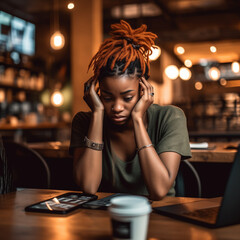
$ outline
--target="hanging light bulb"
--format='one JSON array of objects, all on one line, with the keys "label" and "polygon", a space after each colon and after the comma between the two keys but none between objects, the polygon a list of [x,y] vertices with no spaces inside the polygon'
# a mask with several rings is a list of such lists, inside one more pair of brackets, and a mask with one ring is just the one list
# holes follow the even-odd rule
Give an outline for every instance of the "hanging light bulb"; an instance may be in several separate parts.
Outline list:
[{"label": "hanging light bulb", "polygon": [[56,92],[55,90],[51,97],[51,101],[52,105],[56,107],[60,107],[63,103],[64,99],[63,100],[63,96],[61,92],[57,90]]},{"label": "hanging light bulb", "polygon": [[149,60],[152,61],[156,60],[161,54],[161,48],[159,46],[155,45],[154,45],[151,47],[152,53],[153,54],[149,55]]},{"label": "hanging light bulb", "polygon": [[192,61],[190,59],[186,59],[184,62],[184,65],[187,67],[192,67]]},{"label": "hanging light bulb", "polygon": [[202,91],[203,85],[201,82],[196,82],[194,86],[195,86],[195,89],[200,91],[201,89]]},{"label": "hanging light bulb", "polygon": [[184,47],[180,46],[176,46],[175,48],[175,52],[180,55],[184,54],[185,52],[185,51]]},{"label": "hanging light bulb", "polygon": [[238,73],[240,71],[240,67],[239,62],[234,61],[233,63],[232,61],[231,68],[234,73]]},{"label": "hanging light bulb", "polygon": [[208,72],[208,74],[211,80],[216,81],[220,78],[220,70],[216,67],[211,67]]},{"label": "hanging light bulb", "polygon": [[227,80],[223,78],[221,78],[220,81],[220,85],[224,86],[227,85]]},{"label": "hanging light bulb", "polygon": [[71,10],[75,7],[74,3],[73,2],[69,2],[67,6],[68,9]]},{"label": "hanging light bulb", "polygon": [[187,81],[191,78],[192,74],[190,70],[188,68],[184,67],[182,67],[181,69],[180,67],[179,74],[180,78],[183,80]]},{"label": "hanging light bulb", "polygon": [[212,53],[216,53],[217,52],[217,48],[213,45],[211,47],[210,45],[210,50]]},{"label": "hanging light bulb", "polygon": [[54,50],[58,50],[63,48],[65,44],[65,39],[63,35],[60,31],[59,28],[59,12],[58,14],[59,8],[59,4],[58,0],[54,0],[54,32],[50,39],[50,45]]},{"label": "hanging light bulb", "polygon": [[174,65],[169,65],[169,66],[165,68],[165,73],[169,79],[175,80],[178,76],[179,72],[178,68]]},{"label": "hanging light bulb", "polygon": [[50,43],[51,47],[55,50],[58,50],[63,48],[65,44],[65,39],[63,35],[60,31],[56,31],[51,37],[50,39]]}]

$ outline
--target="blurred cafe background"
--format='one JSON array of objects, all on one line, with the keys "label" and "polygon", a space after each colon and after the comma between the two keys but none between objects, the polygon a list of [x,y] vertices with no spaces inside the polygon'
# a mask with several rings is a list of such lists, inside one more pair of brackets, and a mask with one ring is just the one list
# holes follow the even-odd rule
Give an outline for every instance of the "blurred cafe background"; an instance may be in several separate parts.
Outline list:
[{"label": "blurred cafe background", "polygon": [[[71,119],[76,112],[89,109],[83,100],[83,83],[93,74],[87,71],[88,64],[93,55],[98,49],[101,43],[108,35],[111,23],[117,23],[121,19],[126,19],[135,29],[144,23],[148,25],[148,30],[157,34],[156,47],[156,56],[151,61],[151,75],[150,80],[155,90],[155,102],[162,105],[173,104],[182,108],[187,117],[190,140],[194,142],[235,142],[240,140],[240,15],[240,1],[233,0],[77,0],[0,0],[0,133],[4,139],[25,143],[36,149],[48,159],[48,163],[53,166],[60,165],[60,159],[72,159],[66,154],[70,136]],[[208,165],[209,172],[217,167]],[[49,143],[41,148],[40,143]],[[195,163],[200,173],[202,168]],[[50,151],[56,149],[60,151],[54,153]],[[52,187],[60,187],[59,178],[58,184]],[[204,174],[208,174],[204,167]],[[220,175],[224,173],[219,170]]]}]

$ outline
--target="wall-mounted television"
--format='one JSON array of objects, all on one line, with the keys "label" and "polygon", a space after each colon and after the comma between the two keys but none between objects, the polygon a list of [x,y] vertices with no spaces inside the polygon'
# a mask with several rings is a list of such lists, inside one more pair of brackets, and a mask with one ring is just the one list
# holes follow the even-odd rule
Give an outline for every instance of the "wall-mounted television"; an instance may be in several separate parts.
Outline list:
[{"label": "wall-mounted television", "polygon": [[35,54],[35,24],[7,13],[3,11],[0,11],[0,51],[3,52],[17,52],[21,54],[32,56]]}]

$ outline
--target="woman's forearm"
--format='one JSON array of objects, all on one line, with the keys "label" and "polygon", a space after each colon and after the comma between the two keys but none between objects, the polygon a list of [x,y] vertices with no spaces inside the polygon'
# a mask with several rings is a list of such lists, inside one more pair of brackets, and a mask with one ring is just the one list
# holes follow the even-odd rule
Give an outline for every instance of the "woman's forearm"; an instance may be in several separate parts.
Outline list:
[{"label": "woman's forearm", "polygon": [[[144,148],[138,152],[141,168],[144,176],[145,182],[149,192],[151,199],[160,199],[164,197],[168,192],[172,185],[176,176],[175,176],[177,169],[175,172],[175,167],[171,166],[169,170],[165,163],[160,157],[153,146]],[[141,118],[133,120],[135,133],[136,143],[139,150],[142,146],[146,146],[152,143],[143,122]],[[172,155],[169,152],[167,156],[175,158],[178,155]]]},{"label": "woman's forearm", "polygon": [[[81,187],[84,192],[92,193],[92,194],[96,192],[100,184],[102,177],[102,151],[97,150],[86,147],[81,149],[81,153],[76,155],[74,160],[75,164],[75,173],[77,182]],[[103,143],[102,128],[103,130],[103,120],[104,112],[94,112],[91,119],[88,132],[87,138],[94,142],[99,143]]]}]

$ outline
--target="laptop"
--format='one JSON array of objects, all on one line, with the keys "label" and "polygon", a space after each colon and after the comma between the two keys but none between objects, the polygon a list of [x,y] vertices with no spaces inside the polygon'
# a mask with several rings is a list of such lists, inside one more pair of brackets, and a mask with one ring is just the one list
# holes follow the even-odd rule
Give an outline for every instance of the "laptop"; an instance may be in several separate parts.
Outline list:
[{"label": "laptop", "polygon": [[176,204],[167,206],[153,208],[154,211],[160,214],[168,216],[200,225],[213,228],[221,227],[235,224],[240,223],[240,144],[238,147],[227,183],[223,197],[203,199],[194,200],[193,202]]}]

